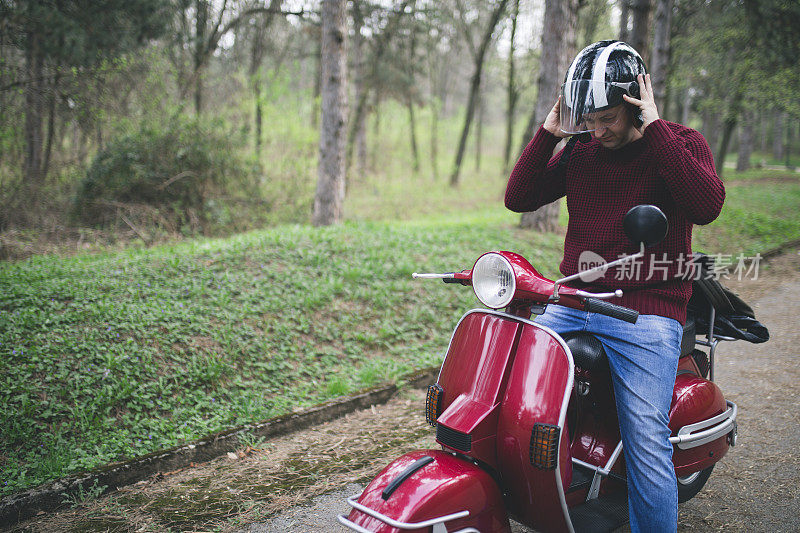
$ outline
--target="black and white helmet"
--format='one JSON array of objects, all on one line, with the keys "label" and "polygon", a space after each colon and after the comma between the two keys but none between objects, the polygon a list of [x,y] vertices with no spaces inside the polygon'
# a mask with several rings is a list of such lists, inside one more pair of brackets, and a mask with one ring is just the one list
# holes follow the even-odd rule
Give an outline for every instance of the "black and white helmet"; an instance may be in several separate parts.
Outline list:
[{"label": "black and white helmet", "polygon": [[592,44],[583,49],[575,58],[568,69],[562,89],[560,113],[561,129],[566,133],[573,134],[593,131],[601,125],[608,126],[612,124],[599,122],[588,116],[619,105],[624,102],[623,95],[627,94],[639,98],[639,87],[636,80],[637,75],[646,73],[644,61],[638,53],[628,44],[620,41],[604,40]]}]

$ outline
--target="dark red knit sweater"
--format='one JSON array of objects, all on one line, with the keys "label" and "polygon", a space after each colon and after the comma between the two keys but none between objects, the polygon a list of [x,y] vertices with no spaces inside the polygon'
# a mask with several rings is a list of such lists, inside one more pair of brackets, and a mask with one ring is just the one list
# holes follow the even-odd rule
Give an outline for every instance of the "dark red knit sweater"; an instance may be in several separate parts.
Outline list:
[{"label": "dark red knit sweater", "polygon": [[577,273],[579,256],[585,251],[595,252],[609,262],[637,250],[623,232],[622,220],[628,210],[637,204],[654,204],[663,210],[669,222],[669,233],[663,242],[646,250],[646,256],[639,264],[641,275],[633,276],[634,266],[609,269],[603,277],[589,284],[580,282],[568,284],[595,291],[622,288],[625,296],[610,301],[647,314],[661,315],[685,322],[686,306],[691,295],[691,281],[679,277],[691,254],[692,225],[712,222],[719,215],[725,196],[724,185],[717,175],[708,144],[699,132],[671,122],[656,120],[646,128],[643,137],[616,150],[604,149],[597,140],[576,143],[566,166],[559,167],[561,152],[550,158],[560,139],[541,128],[523,152],[511,174],[505,196],[506,207],[515,212],[532,211],[566,195],[569,216],[564,255],[560,270],[565,276]]}]

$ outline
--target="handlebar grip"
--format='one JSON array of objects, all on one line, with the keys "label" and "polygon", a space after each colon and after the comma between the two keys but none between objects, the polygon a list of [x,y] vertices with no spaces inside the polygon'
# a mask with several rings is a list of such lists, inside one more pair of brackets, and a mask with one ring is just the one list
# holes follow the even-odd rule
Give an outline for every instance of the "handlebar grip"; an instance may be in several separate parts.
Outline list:
[{"label": "handlebar grip", "polygon": [[639,315],[638,311],[633,310],[626,307],[617,305],[598,298],[586,298],[585,303],[585,310],[601,314],[622,320],[634,324],[636,323]]}]

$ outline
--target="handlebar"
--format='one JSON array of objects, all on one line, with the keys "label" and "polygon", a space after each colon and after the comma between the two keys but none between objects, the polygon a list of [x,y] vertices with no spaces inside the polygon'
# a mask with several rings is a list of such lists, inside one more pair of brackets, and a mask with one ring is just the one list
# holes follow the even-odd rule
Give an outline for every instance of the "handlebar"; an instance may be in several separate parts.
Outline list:
[{"label": "handlebar", "polygon": [[634,324],[636,323],[639,315],[637,311],[596,298],[585,298],[585,310],[587,311],[594,312],[622,320]]}]

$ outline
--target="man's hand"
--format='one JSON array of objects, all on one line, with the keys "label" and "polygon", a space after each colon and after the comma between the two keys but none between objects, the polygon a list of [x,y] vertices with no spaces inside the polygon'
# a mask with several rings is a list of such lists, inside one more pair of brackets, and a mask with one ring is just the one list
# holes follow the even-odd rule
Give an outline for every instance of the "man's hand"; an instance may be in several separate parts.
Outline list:
[{"label": "man's hand", "polygon": [[642,134],[649,124],[660,118],[655,102],[650,76],[649,74],[643,75],[639,74],[637,78],[640,90],[640,100],[627,95],[622,95],[625,101],[638,107],[641,113],[643,119],[643,123],[640,130]]},{"label": "man's hand", "polygon": [[570,135],[561,130],[560,111],[561,96],[560,95],[555,104],[547,116],[543,124],[543,128],[555,136],[562,139]]}]

